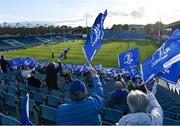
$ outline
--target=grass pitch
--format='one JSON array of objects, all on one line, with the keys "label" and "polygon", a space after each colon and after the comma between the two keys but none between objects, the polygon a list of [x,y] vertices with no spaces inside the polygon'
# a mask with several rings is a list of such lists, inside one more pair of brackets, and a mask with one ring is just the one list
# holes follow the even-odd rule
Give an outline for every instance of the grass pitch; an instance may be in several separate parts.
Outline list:
[{"label": "grass pitch", "polygon": [[[39,60],[53,61],[57,61],[58,57],[58,56],[61,52],[63,55],[64,48],[70,48],[70,50],[67,55],[67,59],[66,60],[62,59],[62,63],[70,63],[68,64],[76,63],[80,65],[87,63],[84,56],[82,49],[84,45],[84,41],[79,41],[77,42],[69,42],[61,43],[53,45],[48,45],[37,47],[19,50],[9,52],[1,53],[2,56],[2,54],[6,56],[6,58],[26,57],[34,57]],[[155,51],[158,47],[158,46],[155,42],[151,41],[104,41],[100,50],[95,57],[92,64],[101,64],[106,67],[113,67],[118,68],[118,66],[117,55],[121,53],[137,47],[140,49],[140,57],[141,63]],[[55,59],[51,59],[51,52],[53,51],[55,55]]]}]

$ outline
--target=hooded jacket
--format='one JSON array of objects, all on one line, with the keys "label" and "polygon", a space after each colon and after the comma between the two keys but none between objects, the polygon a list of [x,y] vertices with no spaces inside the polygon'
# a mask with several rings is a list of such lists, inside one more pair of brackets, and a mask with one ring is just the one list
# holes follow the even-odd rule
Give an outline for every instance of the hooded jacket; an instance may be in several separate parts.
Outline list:
[{"label": "hooded jacket", "polygon": [[140,112],[128,114],[127,115],[122,117],[116,125],[163,125],[163,111],[161,107],[155,97],[152,93],[148,93],[150,94],[146,94],[148,95],[149,109],[149,113]]}]

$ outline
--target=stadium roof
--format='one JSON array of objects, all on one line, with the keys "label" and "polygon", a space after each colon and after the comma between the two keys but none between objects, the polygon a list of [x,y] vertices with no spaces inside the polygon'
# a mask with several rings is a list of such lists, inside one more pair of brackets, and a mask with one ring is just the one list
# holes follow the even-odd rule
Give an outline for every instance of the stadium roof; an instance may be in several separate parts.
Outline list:
[{"label": "stadium roof", "polygon": [[180,21],[175,21],[177,22],[174,22],[164,26],[163,28],[180,28]]}]

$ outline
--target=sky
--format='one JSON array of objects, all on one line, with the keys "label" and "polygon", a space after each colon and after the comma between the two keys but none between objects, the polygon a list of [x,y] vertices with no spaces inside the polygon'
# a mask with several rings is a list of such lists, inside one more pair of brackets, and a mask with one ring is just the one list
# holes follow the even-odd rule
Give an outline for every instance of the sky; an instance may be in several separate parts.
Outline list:
[{"label": "sky", "polygon": [[0,23],[7,22],[12,22],[35,21],[44,21],[53,22],[57,25],[82,26],[86,26],[86,17],[87,19],[87,25],[91,27],[98,13],[103,12],[107,9],[108,15],[104,23],[105,27],[112,27],[113,24],[143,24],[154,23],[160,20],[165,24],[171,23],[180,20],[180,0],[0,0]]}]

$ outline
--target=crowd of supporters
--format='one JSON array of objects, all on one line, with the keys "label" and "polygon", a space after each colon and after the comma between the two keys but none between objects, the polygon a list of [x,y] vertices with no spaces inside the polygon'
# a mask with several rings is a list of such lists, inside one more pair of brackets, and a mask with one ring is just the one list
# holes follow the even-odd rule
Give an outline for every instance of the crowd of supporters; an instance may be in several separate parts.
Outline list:
[{"label": "crowd of supporters", "polygon": [[[63,78],[65,83],[69,86],[69,90],[68,90],[70,102],[63,104],[59,105],[57,109],[56,124],[61,125],[102,125],[101,112],[104,107],[105,107],[104,103],[105,101],[103,85],[108,85],[107,81],[112,81],[114,86],[114,90],[109,93],[110,98],[107,106],[113,108],[114,105],[123,104],[128,105],[129,111],[121,118],[119,120],[115,125],[163,125],[163,113],[162,109],[155,96],[158,82],[158,77],[152,83],[147,86],[144,85],[142,79],[139,77],[134,77],[132,78],[124,74],[120,74],[115,77],[113,77],[105,73],[91,67],[88,72],[82,72],[74,71],[73,73],[68,69],[63,69],[60,60],[57,64],[53,62],[49,63],[46,67],[40,68],[18,67],[15,71],[15,76],[17,81],[24,83],[26,83],[25,80],[27,80],[28,85],[37,88],[41,88],[45,86],[50,90],[62,90],[59,81],[60,78]],[[9,66],[8,62],[4,58],[4,56],[1,56],[0,64],[4,79],[3,82],[6,86],[6,75],[8,71],[12,71]],[[45,83],[44,83],[36,77],[36,73],[46,74]],[[87,88],[91,89],[92,93],[88,94]],[[79,77],[84,77],[84,80],[76,79]],[[77,78],[72,77],[76,75]]]}]

